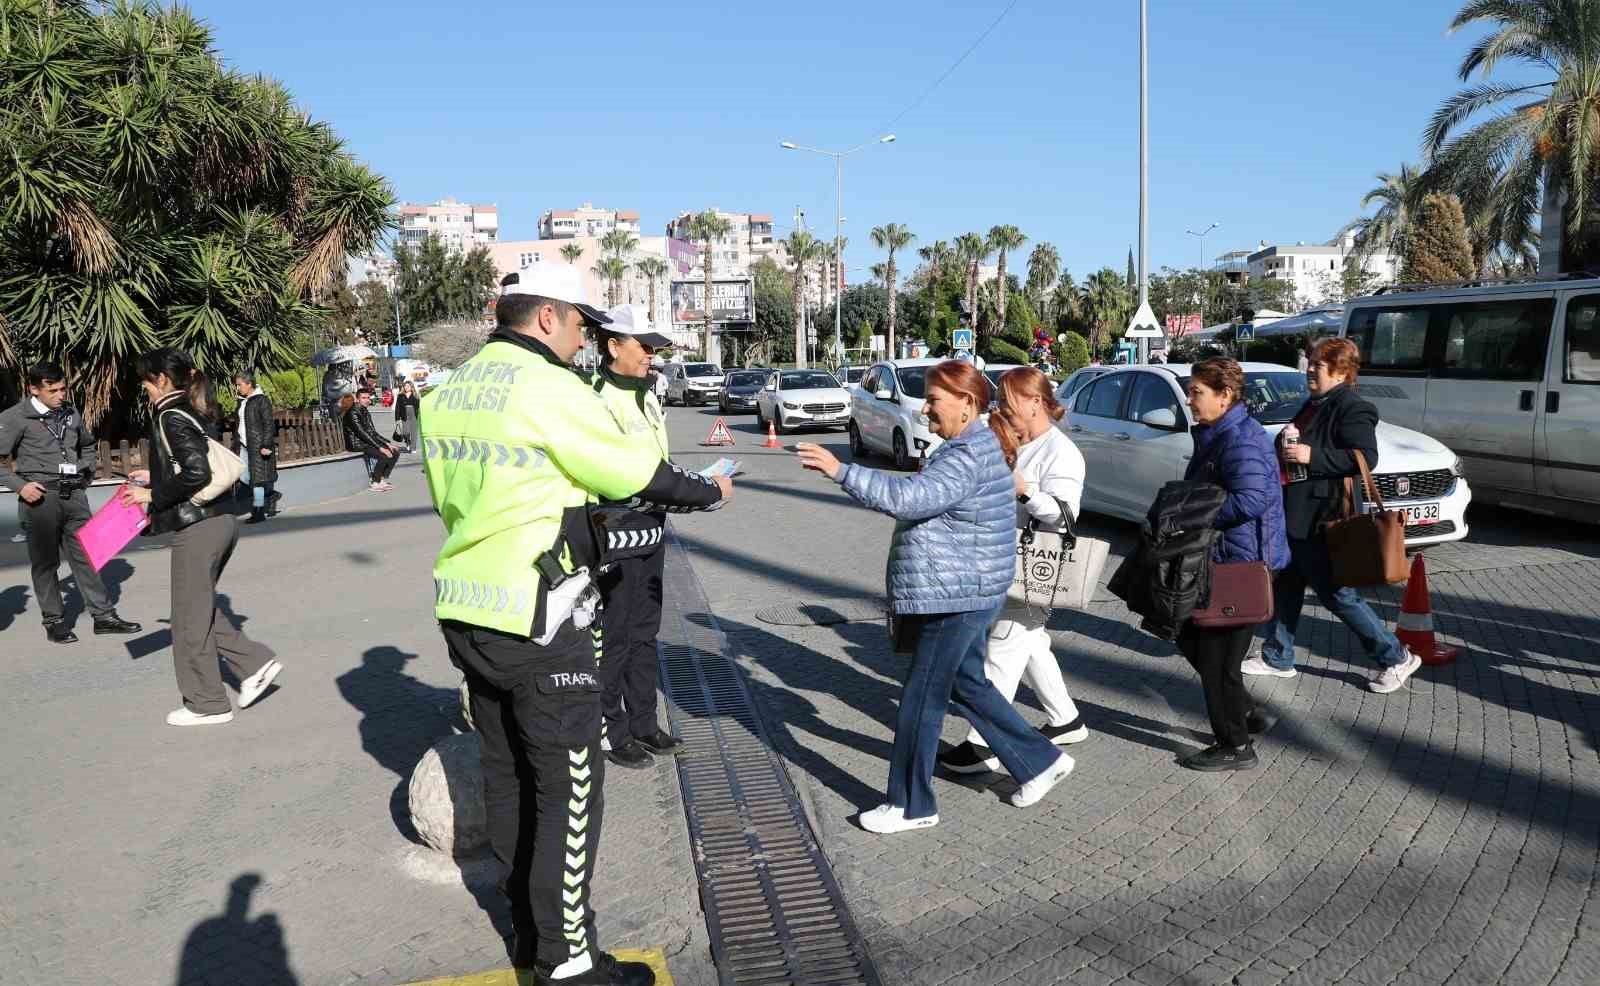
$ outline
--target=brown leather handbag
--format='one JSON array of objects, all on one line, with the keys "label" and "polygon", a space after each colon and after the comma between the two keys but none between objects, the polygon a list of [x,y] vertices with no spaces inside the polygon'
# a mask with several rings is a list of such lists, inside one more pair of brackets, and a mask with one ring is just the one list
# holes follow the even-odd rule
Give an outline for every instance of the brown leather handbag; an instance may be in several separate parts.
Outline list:
[{"label": "brown leather handbag", "polygon": [[1210,576],[1211,584],[1208,606],[1192,612],[1191,619],[1197,627],[1210,629],[1222,629],[1256,625],[1271,620],[1274,615],[1274,597],[1271,573],[1263,561],[1212,563]]},{"label": "brown leather handbag", "polygon": [[1323,532],[1331,562],[1333,583],[1338,586],[1356,588],[1406,581],[1409,573],[1405,551],[1404,515],[1400,512],[1386,509],[1362,452],[1354,449],[1367,500],[1377,507],[1364,513],[1356,511],[1353,476],[1344,479],[1344,512],[1341,518],[1327,523]]}]

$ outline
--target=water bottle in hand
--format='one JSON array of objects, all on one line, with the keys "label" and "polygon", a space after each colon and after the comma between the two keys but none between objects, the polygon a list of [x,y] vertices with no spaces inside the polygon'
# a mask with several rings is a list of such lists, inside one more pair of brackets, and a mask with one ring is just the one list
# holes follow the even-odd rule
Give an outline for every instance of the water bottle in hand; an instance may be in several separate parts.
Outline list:
[{"label": "water bottle in hand", "polygon": [[[1286,476],[1291,483],[1306,480],[1309,475],[1307,467],[1303,464],[1286,460],[1285,465]],[[1286,450],[1296,447],[1299,442],[1299,429],[1291,422],[1282,430],[1282,440]]]}]

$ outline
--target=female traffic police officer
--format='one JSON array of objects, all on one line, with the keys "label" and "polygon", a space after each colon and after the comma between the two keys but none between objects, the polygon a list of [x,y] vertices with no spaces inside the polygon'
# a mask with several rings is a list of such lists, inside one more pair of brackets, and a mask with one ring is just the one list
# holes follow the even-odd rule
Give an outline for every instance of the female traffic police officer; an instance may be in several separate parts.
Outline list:
[{"label": "female traffic police officer", "polygon": [[[647,556],[620,560],[599,580],[603,599],[602,703],[604,718],[601,741],[611,762],[627,768],[647,768],[654,754],[676,753],[682,742],[661,729],[656,714],[658,671],[656,640],[661,620],[664,545],[659,543]],[[620,425],[630,434],[651,434],[664,461],[669,458],[670,448],[665,420],[652,388],[651,359],[656,349],[670,345],[671,339],[650,329],[645,307],[629,303],[606,312],[611,322],[595,331],[602,364],[594,379],[594,390],[607,402]],[[665,525],[665,510],[651,511],[658,525]]]},{"label": "female traffic police officer", "polygon": [[504,883],[516,932],[513,965],[532,970],[535,984],[650,986],[655,978],[646,964],[617,961],[598,948],[588,890],[599,842],[604,762],[600,755],[600,687],[589,575],[601,564],[590,509],[599,497],[705,508],[731,494],[731,483],[684,473],[665,463],[652,436],[626,433],[587,383],[567,365],[583,343],[583,327],[604,325],[607,317],[581,303],[582,287],[576,267],[540,263],[497,303],[497,328],[482,349],[425,398],[421,423],[424,467],[433,503],[448,532],[433,569],[438,617],[452,660],[468,678],[473,719],[480,738],[488,832],[495,854],[510,870]]}]

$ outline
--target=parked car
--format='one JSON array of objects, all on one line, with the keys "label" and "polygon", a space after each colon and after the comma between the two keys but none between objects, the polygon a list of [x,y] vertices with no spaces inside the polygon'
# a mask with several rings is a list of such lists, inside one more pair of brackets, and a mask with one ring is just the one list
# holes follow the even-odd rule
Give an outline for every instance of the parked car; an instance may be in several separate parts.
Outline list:
[{"label": "parked car", "polygon": [[738,411],[756,411],[758,396],[765,386],[773,371],[762,368],[740,370],[732,370],[725,375],[722,390],[719,396],[719,409],[724,415]]},{"label": "parked car", "polygon": [[[1188,363],[1110,368],[1079,390],[1059,426],[1078,447],[1088,465],[1083,508],[1132,521],[1143,520],[1155,495],[1166,482],[1181,478],[1193,451],[1192,416],[1187,404]],[[1419,432],[1383,420],[1377,429],[1378,461],[1374,478],[1388,507],[1405,512],[1407,545],[1413,547],[1458,540],[1467,535],[1465,512],[1473,493],[1460,474],[1460,459],[1442,443]],[[1290,367],[1264,363],[1245,363],[1246,401],[1251,413],[1273,436],[1298,413],[1308,397],[1304,374]]]},{"label": "parked car", "polygon": [[835,375],[838,380],[846,389],[853,390],[859,387],[860,383],[869,367],[863,366],[845,366],[840,368]]},{"label": "parked car", "polygon": [[666,365],[668,384],[665,402],[668,406],[675,402],[685,406],[703,404],[720,396],[724,374],[721,367],[708,363],[684,363]]},{"label": "parked car", "polygon": [[1477,288],[1386,288],[1377,295],[1347,302],[1342,333],[1361,349],[1360,391],[1388,421],[1427,432],[1460,456],[1478,500],[1600,524],[1600,352],[1600,279],[1587,279],[1509,282]]},{"label": "parked car", "polygon": [[937,358],[914,358],[879,362],[869,369],[858,388],[851,393],[849,433],[852,455],[859,458],[875,451],[892,456],[897,468],[906,469],[942,441],[930,431],[923,413],[927,370],[945,360]]},{"label": "parked car", "polygon": [[829,372],[821,370],[782,370],[770,372],[764,387],[759,393],[757,407],[758,422],[763,428],[771,421],[778,433],[801,427],[833,427],[846,425],[849,419],[850,395]]},{"label": "parked car", "polygon": [[1065,406],[1070,406],[1073,397],[1087,384],[1110,370],[1112,367],[1100,366],[1085,366],[1075,371],[1064,380],[1058,387],[1055,395],[1058,402]]},{"label": "parked car", "polygon": [[987,409],[991,411],[996,408],[998,401],[998,388],[1000,377],[1010,370],[1022,368],[1019,364],[988,364],[981,370],[990,384],[990,401]]}]

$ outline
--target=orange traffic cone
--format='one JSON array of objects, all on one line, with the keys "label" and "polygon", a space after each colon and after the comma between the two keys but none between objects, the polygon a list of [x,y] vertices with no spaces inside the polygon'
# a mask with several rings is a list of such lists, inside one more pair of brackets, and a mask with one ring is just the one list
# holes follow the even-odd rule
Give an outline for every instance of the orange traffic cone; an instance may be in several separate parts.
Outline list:
[{"label": "orange traffic cone", "polygon": [[1435,637],[1426,569],[1422,554],[1418,553],[1414,558],[1396,629],[1396,635],[1405,646],[1420,657],[1424,664],[1439,665],[1451,663],[1459,654],[1459,647],[1438,644]]},{"label": "orange traffic cone", "polygon": [[769,421],[769,428],[766,440],[761,447],[768,448],[776,448],[780,449],[784,447],[778,440],[773,422]]}]

